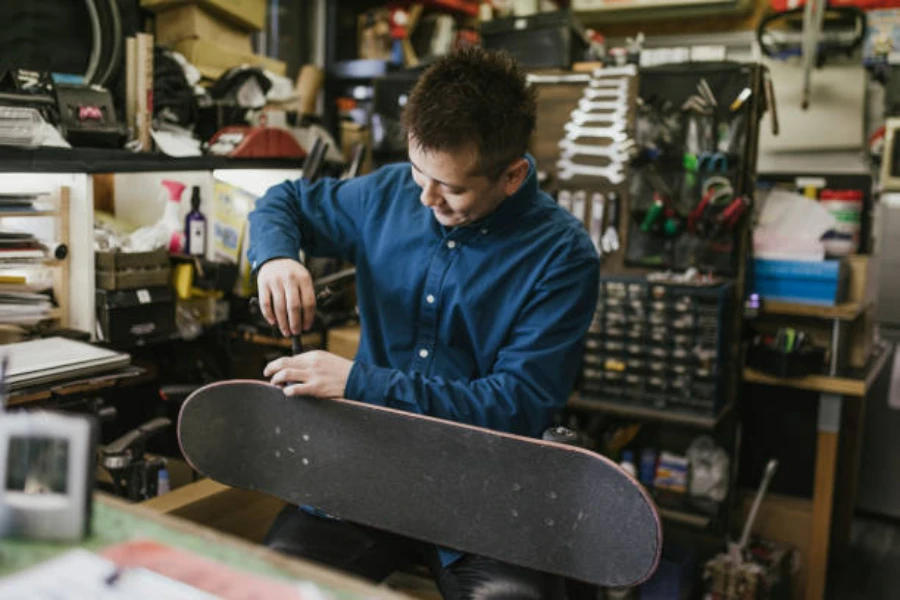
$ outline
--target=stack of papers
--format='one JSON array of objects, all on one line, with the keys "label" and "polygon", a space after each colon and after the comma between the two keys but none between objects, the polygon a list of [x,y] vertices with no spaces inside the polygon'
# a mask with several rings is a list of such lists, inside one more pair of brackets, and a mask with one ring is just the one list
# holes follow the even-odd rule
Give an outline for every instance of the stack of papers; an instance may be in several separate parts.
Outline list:
[{"label": "stack of papers", "polygon": [[12,390],[91,375],[117,369],[130,364],[131,360],[129,355],[85,343],[58,337],[47,338],[0,346],[0,356],[5,355],[9,360],[6,383]]}]

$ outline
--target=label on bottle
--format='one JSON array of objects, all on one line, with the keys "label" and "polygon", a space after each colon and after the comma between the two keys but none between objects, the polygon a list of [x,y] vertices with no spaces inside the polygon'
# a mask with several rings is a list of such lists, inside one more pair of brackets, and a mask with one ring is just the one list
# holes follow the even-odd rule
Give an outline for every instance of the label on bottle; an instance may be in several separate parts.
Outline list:
[{"label": "label on bottle", "polygon": [[197,221],[192,221],[189,226],[189,234],[188,247],[191,255],[205,255],[205,239],[206,231],[205,222],[199,220]]}]

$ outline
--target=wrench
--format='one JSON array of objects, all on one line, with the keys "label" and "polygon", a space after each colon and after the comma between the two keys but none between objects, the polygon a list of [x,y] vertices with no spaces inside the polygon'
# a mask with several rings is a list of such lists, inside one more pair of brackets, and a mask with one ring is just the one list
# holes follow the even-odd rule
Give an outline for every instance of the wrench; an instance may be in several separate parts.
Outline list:
[{"label": "wrench", "polygon": [[585,144],[580,144],[568,139],[564,139],[559,142],[559,146],[562,150],[562,156],[565,158],[571,158],[577,155],[591,156],[608,158],[612,161],[621,162],[627,157],[628,150],[620,145],[615,144],[604,146]]},{"label": "wrench", "polygon": [[627,99],[627,90],[594,89],[586,88],[583,93],[585,99],[591,99],[605,98],[617,100],[619,103],[624,104]]},{"label": "wrench", "polygon": [[619,195],[615,192],[610,192],[607,199],[607,203],[609,210],[609,217],[606,230],[603,235],[601,242],[604,253],[609,254],[618,251],[620,245],[618,233],[619,201]]},{"label": "wrench", "polygon": [[579,137],[591,137],[610,138],[618,142],[623,142],[628,136],[625,130],[625,123],[615,123],[609,126],[605,126],[589,127],[570,122],[565,125],[568,139],[576,139]]},{"label": "wrench", "polygon": [[583,138],[594,138],[607,139],[614,143],[620,143],[625,142],[628,138],[627,132],[605,128],[586,128],[572,124],[572,128],[568,129],[565,139],[572,140],[577,140]]},{"label": "wrench", "polygon": [[572,193],[568,190],[560,190],[558,194],[557,203],[563,208],[567,211],[571,213],[573,206]]},{"label": "wrench", "polygon": [[611,79],[592,79],[589,83],[589,87],[594,88],[618,89],[624,92],[627,92],[629,80],[625,79]]},{"label": "wrench", "polygon": [[[571,114],[570,121],[580,125],[591,122],[617,122],[625,119],[627,115],[627,107],[621,106],[615,106],[613,112],[597,113],[584,111],[580,109],[574,110]],[[607,103],[598,103],[593,103],[595,108],[603,108]]]},{"label": "wrench", "polygon": [[634,77],[637,73],[637,69],[635,65],[631,64],[632,65],[626,65],[619,67],[603,67],[594,70],[593,77],[597,78],[608,77]]},{"label": "wrench", "polygon": [[616,185],[624,181],[624,175],[622,171],[620,163],[612,163],[606,166],[602,167],[574,163],[569,159],[562,158],[557,163],[557,175],[560,179],[567,180],[579,175],[598,177],[604,178],[614,185]]},{"label": "wrench", "polygon": [[[574,112],[579,111],[582,113],[590,113],[596,110],[608,110],[608,103],[604,101],[596,101],[584,98],[579,101],[578,107]],[[624,121],[625,117],[627,113],[628,107],[622,104],[614,114],[618,114],[620,119]]]},{"label": "wrench", "polygon": [[595,192],[591,197],[591,219],[589,231],[590,236],[598,254],[601,255],[603,254],[602,246],[603,220],[605,204],[605,199],[601,193]]}]

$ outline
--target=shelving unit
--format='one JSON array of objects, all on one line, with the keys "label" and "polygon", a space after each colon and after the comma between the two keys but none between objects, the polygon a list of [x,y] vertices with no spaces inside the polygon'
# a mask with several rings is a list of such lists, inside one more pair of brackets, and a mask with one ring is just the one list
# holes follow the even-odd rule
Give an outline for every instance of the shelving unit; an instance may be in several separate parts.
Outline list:
[{"label": "shelving unit", "polygon": [[[51,257],[46,257],[33,262],[44,265],[53,270],[53,295],[57,306],[49,310],[46,317],[41,322],[56,321],[59,326],[63,328],[67,327],[69,323],[70,285],[70,266],[68,258],[60,260]],[[0,211],[0,218],[55,218],[55,241],[68,247],[70,243],[70,188],[66,186],[61,186],[58,191],[56,209],[44,209],[29,211]]]},{"label": "shelving unit", "polygon": [[829,306],[773,301],[767,301],[763,304],[761,312],[765,314],[802,317],[828,319],[828,320],[853,321],[873,305],[860,302],[847,302]]},{"label": "shelving unit", "polygon": [[701,416],[667,409],[659,409],[583,397],[580,393],[575,393],[569,398],[568,407],[589,411],[596,411],[633,419],[681,425],[709,431],[714,431],[733,410],[734,404],[728,404],[714,417]]}]

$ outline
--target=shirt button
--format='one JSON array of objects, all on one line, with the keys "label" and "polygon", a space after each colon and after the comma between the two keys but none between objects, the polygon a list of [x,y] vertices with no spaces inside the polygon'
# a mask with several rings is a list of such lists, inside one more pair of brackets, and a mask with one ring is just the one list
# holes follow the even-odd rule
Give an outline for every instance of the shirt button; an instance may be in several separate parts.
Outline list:
[{"label": "shirt button", "polygon": [[456,242],[453,240],[449,240],[447,243],[447,247],[450,249],[454,249],[456,246]]},{"label": "shirt button", "polygon": [[435,298],[433,295],[429,294],[428,296],[427,294],[426,300],[428,304],[434,304],[435,300]]},{"label": "shirt button", "polygon": [[419,356],[424,359],[428,357],[429,353],[428,350],[423,348],[419,352]]}]

